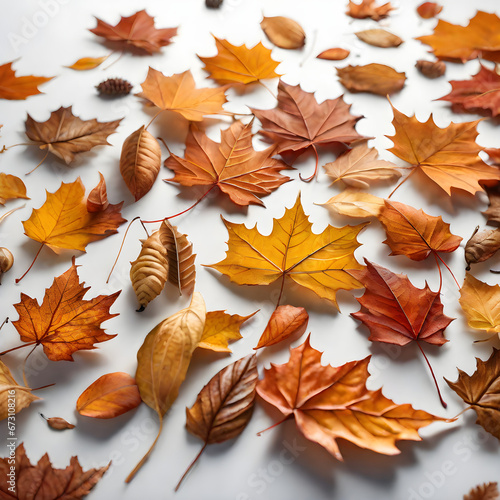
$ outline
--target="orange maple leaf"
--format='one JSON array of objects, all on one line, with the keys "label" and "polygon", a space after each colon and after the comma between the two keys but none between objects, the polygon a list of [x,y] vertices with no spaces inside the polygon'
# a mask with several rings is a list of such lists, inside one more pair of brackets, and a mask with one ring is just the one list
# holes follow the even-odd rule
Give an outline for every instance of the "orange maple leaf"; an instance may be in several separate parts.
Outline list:
[{"label": "orange maple leaf", "polygon": [[15,72],[11,67],[13,61],[0,66],[0,99],[17,100],[25,100],[27,97],[41,93],[37,86],[49,81],[54,77],[23,76],[21,77],[15,77]]},{"label": "orange maple leaf", "polygon": [[247,124],[237,121],[227,129],[221,132],[221,145],[206,136],[203,132],[191,127],[186,140],[186,151],[183,159],[172,153],[166,160],[164,165],[174,171],[175,177],[165,180],[179,183],[185,186],[201,185],[210,186],[209,191],[218,186],[221,191],[229,196],[234,203],[244,206],[251,204],[264,205],[260,198],[270,193],[291,178],[281,175],[280,170],[291,168],[283,162],[270,157],[276,152],[274,146],[261,151],[254,151],[252,144],[252,122]]},{"label": "orange maple leaf", "polygon": [[376,5],[375,0],[362,0],[360,4],[357,4],[351,0],[349,0],[348,9],[346,14],[354,18],[361,19],[370,18],[377,21],[386,17],[389,15],[390,11],[394,9],[389,2],[381,5]]},{"label": "orange maple leaf", "polygon": [[321,364],[322,353],[311,347],[308,338],[304,343],[291,351],[290,361],[282,365],[271,365],[257,385],[257,392],[263,399],[277,408],[287,419],[294,417],[298,428],[306,438],[323,446],[338,460],[343,459],[338,446],[337,439],[345,439],[363,448],[387,455],[399,454],[400,450],[395,445],[399,439],[419,441],[418,429],[443,419],[421,410],[416,410],[409,404],[398,405],[384,396],[381,389],[374,391],[367,389],[366,382],[369,375],[367,368],[370,360],[370,356],[362,360],[349,362],[339,367]]},{"label": "orange maple leaf", "polygon": [[115,42],[119,42],[122,47],[132,46],[142,50],[150,54],[160,51],[162,46],[171,44],[171,38],[177,34],[177,28],[169,28],[159,29],[155,28],[154,18],[148,14],[145,10],[142,10],[128,17],[122,17],[117,25],[113,26],[97,18],[97,26],[89,31],[110,41]]}]

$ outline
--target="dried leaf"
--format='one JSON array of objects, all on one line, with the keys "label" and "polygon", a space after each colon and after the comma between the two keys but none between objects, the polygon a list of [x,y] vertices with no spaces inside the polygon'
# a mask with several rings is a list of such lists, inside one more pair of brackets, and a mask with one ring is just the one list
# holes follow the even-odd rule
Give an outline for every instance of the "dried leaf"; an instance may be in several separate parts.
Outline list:
[{"label": "dried leaf", "polygon": [[220,310],[207,312],[204,330],[200,341],[198,347],[218,352],[231,352],[228,346],[228,342],[238,340],[242,338],[240,331],[242,324],[255,315],[257,311],[247,316],[229,315],[225,311]]},{"label": "dried leaf", "polygon": [[333,162],[328,163],[324,165],[327,175],[332,179],[334,183],[340,180],[344,182],[347,186],[364,189],[369,188],[371,183],[382,181],[394,181],[402,175],[393,163],[383,160],[377,160],[378,152],[375,148],[369,148],[365,142],[349,150],[340,156]]},{"label": "dried leaf", "polygon": [[[6,419],[12,414],[9,410],[9,402],[15,404],[15,415],[23,409],[29,406],[32,402],[41,399],[32,393],[30,388],[19,385],[13,377],[7,366],[0,360],[0,421]],[[11,429],[8,422],[6,429]],[[9,421],[13,420],[11,417]]]},{"label": "dried leaf", "polygon": [[403,41],[401,38],[386,30],[377,28],[379,29],[372,29],[360,31],[355,33],[358,38],[364,42],[370,45],[383,48],[397,47],[403,43]]},{"label": "dried leaf", "polygon": [[488,155],[491,161],[496,165],[500,165],[500,148],[485,148],[484,150]]},{"label": "dried leaf", "polygon": [[100,181],[99,181],[98,185],[91,190],[87,198],[87,211],[90,213],[100,212],[105,210],[109,207],[109,202],[107,196],[107,192],[105,180],[103,175],[99,172]]},{"label": "dried leaf", "polygon": [[79,500],[88,495],[90,491],[99,481],[110,465],[96,469],[90,469],[84,472],[76,456],[71,457],[69,465],[64,469],[54,469],[47,454],[43,455],[36,465],[32,465],[25,453],[24,445],[22,442],[15,450],[15,477],[14,496],[10,488],[9,475],[11,465],[10,456],[0,459],[0,492],[3,498],[25,500],[29,499],[40,500]]},{"label": "dried leaf", "polygon": [[345,189],[339,194],[329,199],[326,203],[321,205],[342,215],[353,217],[378,217],[382,208],[385,206],[383,199],[370,194],[351,189]]},{"label": "dried leaf", "polygon": [[476,229],[471,237],[467,242],[465,246],[465,259],[467,263],[467,270],[470,270],[470,265],[488,260],[490,258],[500,249],[500,229],[486,230],[478,232],[479,226],[477,226]]},{"label": "dried leaf", "polygon": [[83,120],[73,115],[71,106],[66,108],[62,107],[52,112],[50,118],[44,122],[37,122],[28,114],[25,126],[25,131],[28,138],[40,145],[40,149],[49,151],[68,164],[72,162],[76,154],[88,151],[99,145],[109,145],[106,137],[115,132],[122,119],[109,122],[99,122],[95,119]]},{"label": "dried leaf", "polygon": [[446,66],[444,62],[440,61],[435,61],[417,60],[416,65],[417,70],[426,77],[432,79],[438,78],[444,75],[446,71]]},{"label": "dried leaf", "polygon": [[500,438],[500,351],[494,348],[491,357],[486,361],[476,358],[477,364],[476,370],[471,376],[459,369],[459,376],[456,382],[451,382],[445,379],[448,384],[464,401],[471,408],[475,410],[478,417],[476,423],[498,439]]},{"label": "dried leaf", "polygon": [[79,71],[84,71],[94,69],[102,64],[109,56],[110,55],[95,58],[91,57],[85,57],[78,60],[67,68],[72,69]]},{"label": "dried leaf", "polygon": [[267,49],[261,42],[249,49],[245,45],[235,46],[225,40],[214,37],[218,54],[213,57],[204,57],[198,56],[205,65],[203,69],[209,73],[210,77],[222,85],[247,84],[257,82],[263,79],[275,78],[281,76],[274,71],[280,63],[271,58],[271,50]]},{"label": "dried leaf", "polygon": [[261,27],[269,40],[278,47],[285,49],[297,49],[304,46],[306,37],[303,29],[300,24],[290,18],[281,16],[269,17],[264,17],[260,24]]},{"label": "dried leaf", "polygon": [[23,76],[21,77],[15,77],[15,71],[11,68],[13,61],[0,66],[0,99],[17,100],[25,100],[27,97],[41,93],[37,86],[49,81],[54,77]]},{"label": "dried leaf", "polygon": [[403,87],[406,80],[406,76],[404,72],[398,72],[391,67],[382,64],[374,63],[362,66],[354,66],[350,65],[344,68],[336,68],[340,83],[351,92],[368,92],[384,96],[400,91]]},{"label": "dried leaf", "polygon": [[60,417],[53,417],[47,418],[43,416],[45,415],[40,414],[47,422],[48,426],[53,429],[56,430],[66,430],[75,428],[75,425],[68,422],[64,419]]},{"label": "dried leaf", "polygon": [[76,404],[76,409],[80,414],[88,417],[104,419],[114,418],[127,412],[135,408],[141,403],[141,399],[137,385],[133,377],[124,372],[115,372],[106,374],[100,377],[89,386],[79,397]]},{"label": "dried leaf", "polygon": [[217,186],[223,193],[227,194],[234,203],[243,206],[254,204],[264,206],[260,198],[269,194],[291,178],[281,175],[281,170],[290,168],[283,162],[270,157],[276,152],[273,146],[262,151],[255,151],[252,144],[253,136],[251,132],[253,121],[245,125],[241,121],[236,121],[227,129],[221,132],[221,143],[219,144],[212,140],[204,133],[193,127],[190,128],[186,142],[186,150],[183,158],[173,154],[165,161],[165,165],[175,172],[174,177],[165,180],[178,183],[184,186],[205,185],[211,189]]},{"label": "dried leaf", "polygon": [[487,218],[487,224],[494,226],[500,225],[500,182],[492,186],[483,186],[488,196],[489,200],[489,207],[486,211],[482,212]]},{"label": "dried leaf", "polygon": [[26,187],[22,180],[14,175],[6,174],[4,172],[0,172],[0,205],[4,205],[7,200],[20,198],[25,199],[30,199],[26,195]]},{"label": "dried leaf", "polygon": [[331,48],[326,50],[325,50],[320,53],[316,57],[320,59],[331,60],[337,61],[338,60],[344,60],[350,55],[350,51],[346,49],[340,48]]},{"label": "dried leaf", "polygon": [[161,149],[158,141],[145,129],[145,125],[141,127],[130,135],[129,135],[123,144],[120,159],[120,172],[127,186],[137,201],[149,192],[157,177],[161,166]]},{"label": "dried leaf", "polygon": [[358,5],[351,0],[349,0],[348,9],[346,14],[354,18],[361,19],[370,18],[376,21],[378,21],[388,16],[390,12],[393,8],[389,2],[381,5],[376,5],[375,0],[363,0]]},{"label": "dried leaf", "polygon": [[451,123],[447,128],[440,128],[435,124],[432,116],[424,123],[418,121],[414,116],[408,117],[393,107],[394,117],[393,124],[396,132],[394,136],[387,137],[393,141],[394,145],[389,151],[412,165],[411,173],[415,168],[444,190],[451,197],[452,190],[462,190],[472,194],[482,190],[479,180],[500,180],[500,170],[489,166],[482,160],[478,154],[482,149],[475,141],[478,134],[476,127],[479,121],[460,123]]},{"label": "dried leaf", "polygon": [[115,42],[119,42],[122,50],[132,46],[151,54],[161,51],[161,47],[171,44],[171,38],[177,34],[177,28],[167,28],[159,29],[155,28],[154,18],[147,14],[145,10],[142,10],[128,17],[122,17],[117,25],[113,26],[97,18],[96,17],[97,24],[96,28],[88,30],[93,33],[104,38],[109,41]]},{"label": "dried leaf", "polygon": [[294,417],[298,428],[306,438],[323,446],[338,460],[343,460],[336,440],[340,438],[350,441],[360,447],[391,456],[401,452],[396,446],[396,442],[403,439],[417,441],[421,440],[417,430],[441,419],[424,411],[413,409],[410,404],[398,405],[382,395],[381,389],[376,391],[368,390],[365,384],[369,374],[367,368],[371,356],[363,360],[350,362],[340,367],[325,366],[321,364],[321,353],[310,346],[309,338],[300,346],[291,350],[290,360],[284,365],[271,365],[257,385],[257,393],[266,401],[277,408],[286,417]]},{"label": "dried leaf", "polygon": [[289,305],[279,305],[273,312],[264,331],[259,340],[258,345],[254,348],[255,350],[276,344],[292,336],[301,336],[306,330],[309,318],[307,311],[302,307],[296,307]]},{"label": "dried leaf", "polygon": [[143,92],[136,94],[161,110],[169,110],[177,113],[191,121],[202,121],[204,116],[216,114],[222,115],[226,114],[222,106],[227,100],[225,94],[226,87],[207,88],[197,88],[194,79],[190,70],[169,77],[150,67],[146,79],[141,85]]},{"label": "dried leaf", "polygon": [[12,323],[18,332],[22,341],[34,346],[43,345],[44,352],[50,360],[57,361],[62,360],[73,361],[72,354],[81,349],[95,349],[94,344],[109,340],[117,335],[107,335],[101,327],[101,323],[118,315],[109,313],[110,308],[121,292],[119,291],[109,295],[100,295],[90,300],[83,299],[90,287],[84,287],[84,283],[80,283],[74,257],[72,266],[60,276],[55,278],[51,287],[46,290],[42,305],[36,300],[21,292],[21,303],[13,304],[20,318]]},{"label": "dried leaf", "polygon": [[463,500],[496,500],[500,499],[500,493],[498,489],[498,482],[490,482],[479,485],[471,489],[468,494],[464,495]]},{"label": "dried leaf", "polygon": [[434,17],[442,11],[443,7],[435,2],[425,2],[418,6],[416,10],[419,16],[424,19],[429,19]]},{"label": "dried leaf", "polygon": [[345,270],[350,269],[358,269],[362,267],[354,257],[354,251],[360,245],[357,239],[358,233],[365,227],[366,223],[355,226],[347,226],[340,228],[329,226],[320,234],[312,233],[312,225],[303,210],[299,194],[293,208],[287,209],[281,219],[275,219],[272,232],[267,236],[261,235],[255,227],[249,229],[243,224],[238,224],[223,220],[229,233],[228,249],[224,260],[216,264],[208,266],[228,276],[232,282],[241,285],[268,285],[279,279],[284,281],[287,276],[296,283],[313,291],[320,297],[330,300],[337,308],[336,293],[340,288],[348,290],[358,288],[360,284]]}]

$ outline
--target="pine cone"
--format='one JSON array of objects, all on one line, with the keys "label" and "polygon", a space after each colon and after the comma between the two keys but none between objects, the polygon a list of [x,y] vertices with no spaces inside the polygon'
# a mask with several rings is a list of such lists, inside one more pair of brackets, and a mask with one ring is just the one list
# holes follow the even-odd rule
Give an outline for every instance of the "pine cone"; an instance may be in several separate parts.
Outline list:
[{"label": "pine cone", "polygon": [[206,7],[211,8],[219,8],[221,5],[223,1],[224,0],[206,0],[205,3],[206,3]]},{"label": "pine cone", "polygon": [[119,78],[110,78],[100,83],[96,88],[100,95],[115,96],[121,96],[129,94],[133,86],[126,80]]}]

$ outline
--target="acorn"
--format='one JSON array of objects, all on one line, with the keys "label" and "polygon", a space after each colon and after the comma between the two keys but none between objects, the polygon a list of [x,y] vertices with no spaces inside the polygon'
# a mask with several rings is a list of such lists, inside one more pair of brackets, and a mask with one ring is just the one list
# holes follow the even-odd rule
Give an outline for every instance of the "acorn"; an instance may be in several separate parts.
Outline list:
[{"label": "acorn", "polygon": [[12,253],[8,249],[4,247],[0,247],[0,282],[1,284],[1,279],[4,273],[6,272],[12,267],[14,260]]},{"label": "acorn", "polygon": [[127,80],[119,78],[111,78],[102,82],[95,87],[100,95],[113,96],[119,96],[128,95],[132,89],[133,86]]}]

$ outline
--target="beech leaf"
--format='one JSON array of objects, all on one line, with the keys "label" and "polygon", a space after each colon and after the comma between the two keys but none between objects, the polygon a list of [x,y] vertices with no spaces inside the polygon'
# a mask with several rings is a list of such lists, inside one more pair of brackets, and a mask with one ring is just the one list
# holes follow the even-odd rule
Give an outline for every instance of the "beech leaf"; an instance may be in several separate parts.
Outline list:
[{"label": "beech leaf", "polygon": [[442,11],[443,7],[437,3],[428,1],[423,3],[417,7],[416,11],[417,11],[418,15],[424,19],[430,19],[434,17]]},{"label": "beech leaf", "polygon": [[350,51],[346,49],[340,48],[331,48],[323,51],[315,57],[319,59],[332,60],[338,61],[336,60],[344,60],[350,55]]},{"label": "beech leaf", "polygon": [[306,38],[304,30],[299,23],[287,17],[282,16],[268,17],[264,17],[260,24],[261,27],[269,40],[278,47],[285,49],[297,49],[304,46]]},{"label": "beech leaf", "polygon": [[344,68],[336,68],[340,83],[351,92],[368,92],[384,96],[398,92],[403,88],[406,80],[406,76],[404,72],[401,73],[386,65],[375,63],[362,66],[348,66]]},{"label": "beech leaf", "polygon": [[401,38],[386,30],[378,28],[379,29],[372,29],[360,31],[355,33],[358,38],[364,42],[370,45],[378,47],[385,48],[397,47],[403,43],[403,41]]},{"label": "beech leaf", "polygon": [[67,68],[79,71],[84,71],[94,69],[99,66],[107,59],[108,59],[109,55],[101,57],[93,57],[86,57],[79,59],[74,63]]},{"label": "beech leaf", "polygon": [[367,217],[378,217],[382,208],[385,206],[384,199],[381,198],[368,193],[362,192],[352,189],[345,189],[340,193],[330,198],[327,202],[321,205],[337,213],[350,217],[362,218]]},{"label": "beech leaf", "polygon": [[479,226],[477,226],[476,229],[471,237],[467,242],[465,246],[465,259],[467,263],[467,267],[466,270],[470,270],[471,263],[473,264],[485,261],[492,257],[500,248],[500,229],[498,228],[491,230],[484,230],[478,232]]}]

